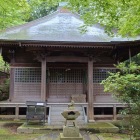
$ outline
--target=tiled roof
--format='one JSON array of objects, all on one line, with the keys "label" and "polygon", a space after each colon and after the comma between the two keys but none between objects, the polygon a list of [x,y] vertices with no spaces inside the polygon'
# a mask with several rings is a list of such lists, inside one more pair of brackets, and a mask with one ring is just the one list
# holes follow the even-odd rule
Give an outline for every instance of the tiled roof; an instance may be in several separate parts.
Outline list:
[{"label": "tiled roof", "polygon": [[62,10],[59,10],[52,14],[39,19],[25,24],[20,26],[14,27],[6,30],[0,33],[0,39],[15,40],[29,40],[48,41],[72,41],[81,42],[101,42],[120,41],[127,41],[136,40],[138,39],[115,37],[111,37],[109,36],[105,33],[103,28],[99,25],[95,25],[91,27],[88,27],[88,31],[85,33],[84,34],[80,33],[79,27],[85,24],[82,21],[79,16],[70,12],[62,12]]}]

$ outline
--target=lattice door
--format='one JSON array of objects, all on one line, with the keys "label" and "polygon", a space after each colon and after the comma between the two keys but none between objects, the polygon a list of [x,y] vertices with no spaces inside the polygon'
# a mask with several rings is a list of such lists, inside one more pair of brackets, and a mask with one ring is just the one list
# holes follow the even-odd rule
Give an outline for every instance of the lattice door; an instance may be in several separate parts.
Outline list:
[{"label": "lattice door", "polygon": [[59,68],[55,69],[50,69],[49,72],[48,77],[49,81],[48,79],[49,85],[49,96],[57,96],[59,98],[63,97],[69,97],[73,94],[82,94],[83,92],[83,87],[84,75],[84,71],[81,69],[62,69]]},{"label": "lattice door", "polygon": [[95,68],[93,71],[93,89],[94,95],[100,95],[104,94],[104,89],[103,85],[99,84],[103,81],[101,80],[105,80],[109,75],[109,72],[114,73],[116,72],[116,69],[114,68]]}]

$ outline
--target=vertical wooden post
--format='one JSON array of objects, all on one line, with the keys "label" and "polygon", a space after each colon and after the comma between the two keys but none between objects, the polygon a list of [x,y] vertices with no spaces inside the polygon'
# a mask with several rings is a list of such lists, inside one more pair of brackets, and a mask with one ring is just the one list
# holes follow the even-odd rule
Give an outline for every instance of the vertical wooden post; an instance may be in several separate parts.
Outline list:
[{"label": "vertical wooden post", "polygon": [[113,119],[116,120],[117,118],[117,116],[116,105],[113,105]]},{"label": "vertical wooden post", "polygon": [[15,119],[19,119],[19,107],[20,106],[16,105],[15,110]]},{"label": "vertical wooden post", "polygon": [[10,68],[10,86],[9,93],[10,91],[9,96],[9,101],[11,101],[13,99],[14,95],[14,83],[15,73],[15,69],[14,68]]},{"label": "vertical wooden post", "polygon": [[88,63],[88,118],[89,122],[90,122],[94,121],[93,112],[94,114],[93,109],[93,60],[89,60]]},{"label": "vertical wooden post", "polygon": [[42,101],[46,101],[46,58],[44,58],[43,60],[42,58],[41,65],[41,99]]}]

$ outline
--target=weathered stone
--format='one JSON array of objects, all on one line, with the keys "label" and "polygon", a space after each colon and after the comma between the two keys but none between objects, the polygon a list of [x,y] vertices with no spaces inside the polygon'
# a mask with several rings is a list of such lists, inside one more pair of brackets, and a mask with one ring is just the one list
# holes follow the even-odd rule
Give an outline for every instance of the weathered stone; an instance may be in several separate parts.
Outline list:
[{"label": "weathered stone", "polygon": [[67,120],[74,120],[80,115],[79,111],[73,110],[66,110],[62,113],[61,113],[63,117]]},{"label": "weathered stone", "polygon": [[33,129],[26,128],[22,128],[20,127],[18,128],[17,129],[17,133],[21,133],[32,134],[33,133]]},{"label": "weathered stone", "polygon": [[90,120],[87,122],[92,123],[96,122],[94,121],[96,120]]},{"label": "weathered stone", "polygon": [[79,134],[79,137],[64,137],[63,133],[60,133],[60,140],[83,140],[83,138],[81,134]]},{"label": "weathered stone", "polygon": [[63,126],[63,133],[64,137],[79,137],[79,128],[77,127],[71,127]]},{"label": "weathered stone", "polygon": [[68,110],[63,111],[63,113],[61,113],[66,120],[65,125],[64,127],[63,125],[63,133],[60,133],[60,140],[83,140],[83,139],[80,133],[79,132],[79,128],[76,124],[76,118],[80,115],[79,111],[76,111],[74,107],[74,101],[70,101],[72,102],[68,105]]}]

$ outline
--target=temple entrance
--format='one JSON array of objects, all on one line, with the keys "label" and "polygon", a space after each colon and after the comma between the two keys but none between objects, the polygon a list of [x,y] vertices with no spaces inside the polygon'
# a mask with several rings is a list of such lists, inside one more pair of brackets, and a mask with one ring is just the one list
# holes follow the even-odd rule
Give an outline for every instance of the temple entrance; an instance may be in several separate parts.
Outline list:
[{"label": "temple entrance", "polygon": [[85,86],[86,76],[86,71],[81,68],[57,68],[53,67],[55,68],[49,68],[47,72],[48,78],[47,77],[48,93],[48,101],[53,102],[69,102],[71,98],[72,94],[73,95],[85,94],[86,92]]}]

